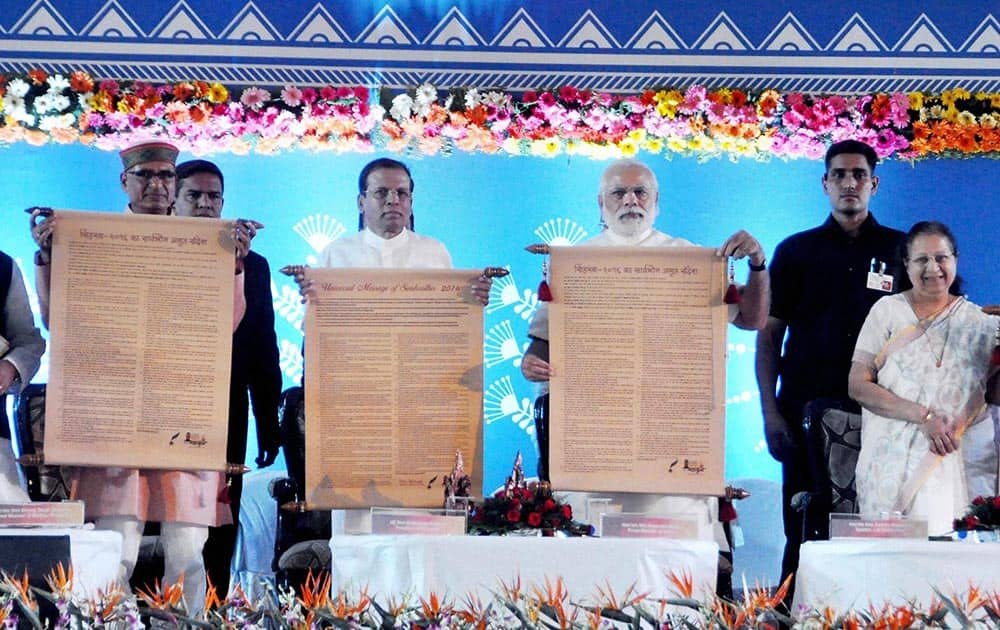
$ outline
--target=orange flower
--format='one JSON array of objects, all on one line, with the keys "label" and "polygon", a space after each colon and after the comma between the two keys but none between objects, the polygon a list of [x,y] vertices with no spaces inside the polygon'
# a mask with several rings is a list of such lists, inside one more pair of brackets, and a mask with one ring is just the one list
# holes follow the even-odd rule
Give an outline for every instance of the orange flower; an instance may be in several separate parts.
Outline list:
[{"label": "orange flower", "polygon": [[176,100],[181,101],[185,101],[194,96],[195,90],[194,86],[188,82],[183,82],[175,85],[173,89],[173,95]]},{"label": "orange flower", "polygon": [[78,70],[70,73],[70,85],[73,90],[79,93],[89,92],[93,90],[94,84],[92,77],[85,71]]},{"label": "orange flower", "polygon": [[79,132],[77,129],[70,127],[55,127],[50,130],[50,137],[58,144],[71,144],[76,141],[79,136]]},{"label": "orange flower", "polygon": [[36,68],[28,72],[28,76],[31,81],[34,85],[41,85],[46,82],[48,78],[48,74],[44,70]]},{"label": "orange flower", "polygon": [[680,575],[677,575],[673,570],[667,576],[668,580],[672,583],[677,590],[678,594],[685,598],[689,598],[693,597],[693,578],[689,572],[685,571]]},{"label": "orange flower", "polygon": [[25,141],[34,146],[43,146],[48,142],[49,138],[46,132],[38,130],[25,130],[24,135]]}]

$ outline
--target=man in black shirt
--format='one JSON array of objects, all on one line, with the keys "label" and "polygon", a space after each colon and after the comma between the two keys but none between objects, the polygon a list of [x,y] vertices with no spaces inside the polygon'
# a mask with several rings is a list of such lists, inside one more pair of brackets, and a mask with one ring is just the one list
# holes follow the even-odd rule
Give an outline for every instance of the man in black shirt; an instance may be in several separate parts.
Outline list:
[{"label": "man in black shirt", "polygon": [[[771,265],[772,304],[766,326],[757,336],[756,368],[769,453],[783,465],[783,512],[786,543],[782,566],[782,579],[797,569],[803,517],[790,507],[792,496],[812,488],[802,425],[803,407],[818,397],[840,399],[852,406],[847,393],[847,377],[857,335],[872,305],[881,297],[901,290],[902,273],[898,251],[904,233],[880,225],[869,211],[869,200],[878,190],[879,180],[874,174],[877,157],[871,146],[851,139],[832,145],[825,156],[826,171],[822,178],[823,188],[831,203],[831,214],[821,226],[790,236],[777,246]],[[782,385],[775,395],[779,376]],[[788,332],[782,355],[782,342]]]}]

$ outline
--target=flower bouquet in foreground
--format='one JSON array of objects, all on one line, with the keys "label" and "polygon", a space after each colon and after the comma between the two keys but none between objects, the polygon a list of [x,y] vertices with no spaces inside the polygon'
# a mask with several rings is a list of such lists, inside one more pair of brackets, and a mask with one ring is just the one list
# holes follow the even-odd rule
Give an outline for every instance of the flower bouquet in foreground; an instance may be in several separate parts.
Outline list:
[{"label": "flower bouquet in foreground", "polygon": [[953,528],[961,538],[966,531],[995,531],[1000,530],[1000,496],[990,497],[977,496],[972,502],[965,516],[954,520]]},{"label": "flower bouquet in foreground", "polygon": [[526,482],[521,468],[522,458],[518,452],[511,475],[502,488],[479,504],[472,505],[468,523],[468,532],[472,534],[489,535],[501,535],[513,532],[527,532],[537,530],[546,535],[552,535],[587,536],[593,534],[593,526],[572,520],[573,514],[571,506],[560,501],[554,496],[548,482]]}]

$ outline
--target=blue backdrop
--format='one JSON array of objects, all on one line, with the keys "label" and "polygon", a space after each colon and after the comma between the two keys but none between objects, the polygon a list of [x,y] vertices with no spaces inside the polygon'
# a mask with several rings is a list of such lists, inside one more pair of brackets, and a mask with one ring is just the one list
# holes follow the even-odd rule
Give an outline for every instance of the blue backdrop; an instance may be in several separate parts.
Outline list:
[{"label": "blue backdrop", "polygon": [[[517,366],[526,344],[527,323],[536,308],[541,259],[522,250],[529,243],[564,239],[575,243],[598,230],[597,184],[605,163],[563,156],[555,159],[457,155],[447,158],[409,160],[416,185],[414,207],[417,230],[443,240],[459,267],[510,266],[511,275],[495,283],[486,318],[485,356],[486,489],[501,485],[517,450],[525,453],[527,474],[534,473],[533,387],[522,379]],[[658,228],[705,245],[716,245],[740,227],[756,235],[770,254],[782,237],[822,222],[830,209],[820,187],[821,162],[728,162],[654,158],[647,160],[660,179],[662,208]],[[268,258],[273,270],[290,263],[312,262],[327,241],[357,228],[356,179],[361,166],[374,156],[298,153],[272,157],[214,156],[226,175],[225,216],[254,217],[267,225],[254,241],[254,248]],[[991,202],[1000,168],[995,160],[973,159],[909,163],[891,162],[877,167],[883,183],[871,206],[881,222],[905,229],[919,219],[936,218],[953,226],[961,249],[959,269],[971,299],[981,304],[1000,302],[995,247],[1000,219]],[[75,145],[38,148],[21,143],[0,152],[0,176],[6,188],[0,206],[0,248],[17,257],[30,277],[32,245],[23,208],[34,205],[119,212],[126,202],[116,180],[120,165],[115,154]],[[779,470],[766,451],[754,374],[754,335],[729,328],[726,476],[778,478]],[[297,382],[301,372],[301,307],[294,284],[281,275],[273,276],[273,289],[286,386]],[[745,280],[746,267],[738,264],[738,275]],[[47,379],[44,367],[37,380]]]}]

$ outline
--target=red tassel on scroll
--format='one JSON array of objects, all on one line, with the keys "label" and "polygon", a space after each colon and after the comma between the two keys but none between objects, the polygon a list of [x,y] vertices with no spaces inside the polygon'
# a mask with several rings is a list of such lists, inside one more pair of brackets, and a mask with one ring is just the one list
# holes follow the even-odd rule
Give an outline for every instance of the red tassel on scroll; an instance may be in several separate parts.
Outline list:
[{"label": "red tassel on scroll", "polygon": [[724,303],[729,304],[736,304],[740,303],[741,299],[741,295],[738,288],[735,284],[729,284],[724,297]]},{"label": "red tassel on scroll", "polygon": [[543,277],[537,289],[537,293],[539,301],[550,302],[552,301],[552,296],[551,291],[547,282],[547,263],[543,261],[542,273]]},{"label": "red tassel on scroll", "polygon": [[991,360],[991,365],[996,366],[1000,366],[1000,346],[996,346],[992,351]]}]

